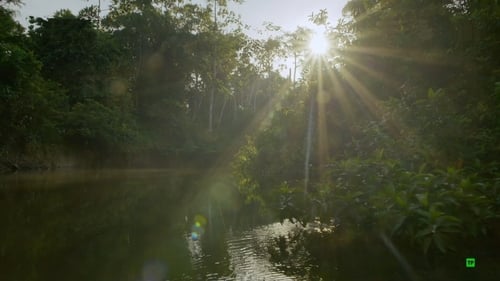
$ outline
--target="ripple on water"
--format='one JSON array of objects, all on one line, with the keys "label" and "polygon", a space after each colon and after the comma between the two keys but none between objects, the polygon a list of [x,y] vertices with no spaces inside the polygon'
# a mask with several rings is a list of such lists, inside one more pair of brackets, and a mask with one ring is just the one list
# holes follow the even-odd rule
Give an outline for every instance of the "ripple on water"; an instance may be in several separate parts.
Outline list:
[{"label": "ripple on water", "polygon": [[[225,242],[229,258],[229,268],[231,272],[230,276],[222,276],[217,272],[213,272],[205,273],[203,280],[232,280],[236,281],[251,280],[261,281],[266,280],[286,281],[295,279],[280,272],[269,260],[269,255],[266,248],[271,244],[274,238],[287,234],[297,226],[286,220],[283,224],[279,223],[275,223],[261,226],[245,231],[231,231],[227,234]],[[188,246],[191,256],[193,269],[197,271],[201,269],[211,271],[206,266],[206,260],[211,257],[203,250],[201,240],[193,240],[187,235]],[[228,263],[228,260],[216,261],[215,264]]]}]

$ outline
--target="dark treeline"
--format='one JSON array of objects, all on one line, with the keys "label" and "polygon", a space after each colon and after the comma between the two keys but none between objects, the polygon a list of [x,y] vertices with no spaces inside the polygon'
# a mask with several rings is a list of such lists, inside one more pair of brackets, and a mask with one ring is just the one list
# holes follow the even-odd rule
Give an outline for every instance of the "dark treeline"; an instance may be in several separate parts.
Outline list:
[{"label": "dark treeline", "polygon": [[223,0],[215,6],[209,0],[206,7],[167,0],[163,1],[113,1],[106,17],[100,18],[97,6],[91,6],[74,15],[66,10],[59,11],[49,18],[31,18],[29,28],[25,30],[13,20],[15,5],[21,1],[9,1],[0,8],[1,16],[0,44],[1,49],[0,158],[5,169],[16,169],[68,165],[103,165],[151,166],[178,165],[182,162],[205,162],[213,159],[246,128],[252,115],[277,93],[286,81],[269,66],[274,49],[265,45],[265,40],[253,40],[243,33],[243,26],[236,15],[228,10]]}]

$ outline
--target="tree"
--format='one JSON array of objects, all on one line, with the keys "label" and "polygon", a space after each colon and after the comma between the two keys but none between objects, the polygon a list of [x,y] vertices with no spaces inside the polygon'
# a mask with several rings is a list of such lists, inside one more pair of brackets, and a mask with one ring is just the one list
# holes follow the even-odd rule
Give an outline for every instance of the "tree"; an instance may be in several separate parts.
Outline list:
[{"label": "tree", "polygon": [[66,105],[62,89],[53,83],[44,79],[41,75],[41,64],[29,48],[29,42],[23,33],[22,27],[12,19],[12,12],[4,8],[0,7],[0,47],[0,100],[0,127],[0,157],[7,162],[19,163],[25,157],[41,158],[41,156],[52,150],[54,145],[60,143],[60,125]]},{"label": "tree", "polygon": [[70,11],[63,10],[56,13],[52,19],[31,18],[31,23],[35,25],[30,27],[30,35],[36,53],[43,65],[42,71],[45,77],[59,83],[68,89],[69,100],[71,105],[81,102],[87,99],[94,99],[104,103],[106,99],[105,85],[108,81],[110,72],[115,65],[120,55],[116,43],[108,34],[97,31],[90,21],[72,15]]},{"label": "tree", "polygon": [[[124,144],[129,144],[134,135],[134,123],[131,118],[131,101],[127,88],[126,68],[120,62],[123,57],[123,53],[119,48],[115,39],[107,32],[100,30],[88,20],[75,16],[66,10],[61,10],[51,18],[45,19],[39,18],[31,20],[32,25],[29,32],[31,44],[42,64],[41,72],[45,78],[56,82],[66,90],[69,107],[64,113],[66,117],[62,123],[64,128],[61,135],[72,150],[87,150],[91,148],[95,151],[109,152],[114,148],[116,152],[126,149]],[[103,110],[98,115],[97,109]]]}]

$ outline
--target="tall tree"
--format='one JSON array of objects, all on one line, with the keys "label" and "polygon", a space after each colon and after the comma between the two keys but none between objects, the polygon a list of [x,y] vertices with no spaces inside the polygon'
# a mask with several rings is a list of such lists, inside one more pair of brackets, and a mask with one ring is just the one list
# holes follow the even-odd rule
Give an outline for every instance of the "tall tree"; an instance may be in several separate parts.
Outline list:
[{"label": "tall tree", "polygon": [[60,135],[61,123],[64,118],[65,101],[61,88],[42,77],[40,73],[42,65],[30,49],[29,41],[26,37],[21,26],[15,22],[12,16],[13,12],[3,7],[0,7],[0,111],[0,159],[16,162],[27,156],[38,158],[50,151],[55,145],[60,143]]}]

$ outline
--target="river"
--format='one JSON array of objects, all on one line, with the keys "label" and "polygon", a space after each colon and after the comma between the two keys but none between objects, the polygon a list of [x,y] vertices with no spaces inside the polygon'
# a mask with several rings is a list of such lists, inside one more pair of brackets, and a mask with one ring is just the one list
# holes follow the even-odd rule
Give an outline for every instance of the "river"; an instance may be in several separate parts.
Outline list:
[{"label": "river", "polygon": [[[374,244],[372,238],[354,248],[331,244],[331,239],[320,233],[310,239],[300,239],[301,226],[290,222],[261,221],[254,211],[244,208],[236,188],[227,172],[174,170],[70,170],[51,172],[14,174],[0,177],[0,280],[47,281],[62,280],[91,281],[240,280],[430,280],[498,280],[497,258],[482,258],[480,270],[465,269],[462,255],[451,256],[449,270],[436,269],[431,272],[406,265],[404,261],[396,259],[394,251],[380,243]],[[302,245],[308,245],[307,252]]]},{"label": "river", "polygon": [[241,214],[238,195],[229,178],[216,176],[211,171],[140,170],[98,170],[28,173],[5,176],[0,179],[0,217],[2,228],[0,235],[0,272],[3,280],[132,280],[147,281],[180,280],[294,280],[294,276],[286,275],[269,261],[268,246],[280,235],[285,235],[297,226],[289,222],[265,224],[252,223],[252,215]]}]

